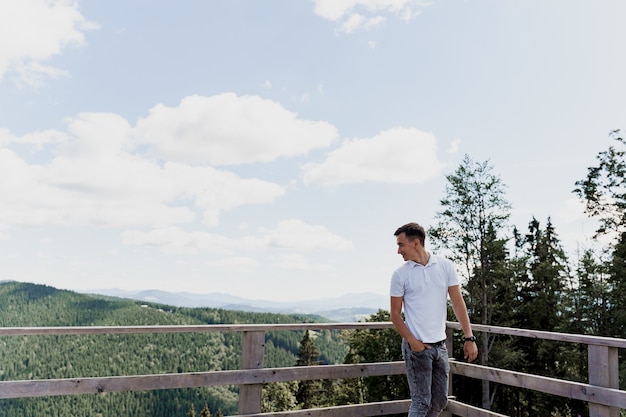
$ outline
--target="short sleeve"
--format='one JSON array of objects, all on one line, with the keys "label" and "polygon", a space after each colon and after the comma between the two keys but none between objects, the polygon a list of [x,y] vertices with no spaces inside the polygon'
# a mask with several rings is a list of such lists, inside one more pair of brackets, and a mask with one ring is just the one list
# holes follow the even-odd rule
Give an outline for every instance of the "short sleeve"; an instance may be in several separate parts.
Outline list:
[{"label": "short sleeve", "polygon": [[448,287],[459,285],[460,285],[460,279],[457,272],[456,268],[453,262],[449,260],[446,259],[446,265],[448,281]]},{"label": "short sleeve", "polygon": [[396,270],[392,275],[390,287],[390,297],[403,297],[405,292],[404,284],[401,275]]}]

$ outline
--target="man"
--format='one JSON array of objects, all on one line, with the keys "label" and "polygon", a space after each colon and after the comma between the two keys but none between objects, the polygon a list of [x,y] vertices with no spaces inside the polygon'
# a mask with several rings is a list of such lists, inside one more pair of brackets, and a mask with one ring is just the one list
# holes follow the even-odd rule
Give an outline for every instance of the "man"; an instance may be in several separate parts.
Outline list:
[{"label": "man", "polygon": [[[424,247],[426,234],[424,228],[416,223],[409,223],[398,228],[394,234],[397,240],[398,254],[402,255],[405,263],[393,273],[391,281],[391,320],[403,339],[402,346],[411,398],[408,417],[437,417],[447,404],[449,364],[445,341],[446,337],[447,299],[449,295],[455,315],[465,335],[464,358],[472,362],[477,356],[478,351],[472,331],[466,305],[461,293],[458,275],[452,262],[445,258],[427,252]],[[403,308],[405,316],[403,321],[402,312]]]}]

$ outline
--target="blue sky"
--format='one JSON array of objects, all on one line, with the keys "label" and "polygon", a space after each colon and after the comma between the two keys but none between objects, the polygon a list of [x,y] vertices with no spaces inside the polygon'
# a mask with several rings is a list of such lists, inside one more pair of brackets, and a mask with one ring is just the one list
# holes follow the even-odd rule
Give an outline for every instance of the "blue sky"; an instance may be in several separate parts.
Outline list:
[{"label": "blue sky", "polygon": [[391,272],[403,261],[397,254],[393,230],[410,220],[431,226],[447,180],[466,154],[476,161],[488,160],[505,185],[512,208],[511,224],[524,230],[533,215],[543,223],[550,217],[573,260],[578,247],[589,247],[593,229],[571,191],[598,154],[610,146],[609,131],[626,127],[626,25],[626,3],[618,1],[504,1],[319,0],[315,1],[4,0],[0,8],[0,277],[76,290],[110,288],[227,293],[249,298],[290,301],[360,292],[387,294]]}]

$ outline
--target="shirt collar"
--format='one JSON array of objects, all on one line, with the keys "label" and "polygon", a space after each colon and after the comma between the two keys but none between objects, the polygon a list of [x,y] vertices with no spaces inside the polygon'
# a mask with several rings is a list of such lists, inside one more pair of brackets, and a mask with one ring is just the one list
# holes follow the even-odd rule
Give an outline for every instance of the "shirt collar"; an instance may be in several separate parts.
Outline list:
[{"label": "shirt collar", "polygon": [[433,255],[433,254],[429,252],[429,259],[426,265],[422,265],[412,260],[407,261],[411,266],[412,267],[420,266],[427,267],[432,265],[438,263],[437,257]]}]

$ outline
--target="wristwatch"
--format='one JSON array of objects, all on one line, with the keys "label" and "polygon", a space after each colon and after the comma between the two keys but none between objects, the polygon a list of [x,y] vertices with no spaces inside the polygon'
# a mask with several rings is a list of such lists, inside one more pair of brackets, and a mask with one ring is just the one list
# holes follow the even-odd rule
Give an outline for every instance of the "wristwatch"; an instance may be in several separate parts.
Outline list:
[{"label": "wristwatch", "polygon": [[476,342],[476,340],[477,340],[475,336],[470,336],[472,337],[465,337],[465,341],[468,342]]}]

